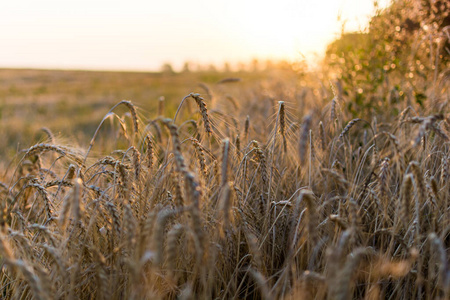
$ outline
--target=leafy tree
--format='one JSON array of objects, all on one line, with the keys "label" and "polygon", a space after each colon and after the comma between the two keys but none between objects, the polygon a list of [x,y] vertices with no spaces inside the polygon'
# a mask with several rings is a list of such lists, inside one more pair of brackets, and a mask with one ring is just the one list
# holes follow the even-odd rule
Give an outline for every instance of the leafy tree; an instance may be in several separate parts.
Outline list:
[{"label": "leafy tree", "polygon": [[376,13],[371,19],[367,32],[353,33],[344,33],[328,46],[324,63],[329,69],[329,74],[341,81],[343,94],[353,100],[349,105],[348,109],[356,115],[356,110],[369,112],[375,109],[383,108],[390,94],[384,91],[386,85],[394,88],[396,93],[404,96],[406,87],[413,90],[414,100],[422,104],[426,98],[425,91],[435,85],[439,73],[449,67],[450,61],[450,2],[446,1],[411,0],[395,0],[389,7],[383,10],[378,9]]},{"label": "leafy tree", "polygon": [[161,72],[165,74],[173,74],[175,73],[171,64],[169,63],[164,63],[161,67]]}]

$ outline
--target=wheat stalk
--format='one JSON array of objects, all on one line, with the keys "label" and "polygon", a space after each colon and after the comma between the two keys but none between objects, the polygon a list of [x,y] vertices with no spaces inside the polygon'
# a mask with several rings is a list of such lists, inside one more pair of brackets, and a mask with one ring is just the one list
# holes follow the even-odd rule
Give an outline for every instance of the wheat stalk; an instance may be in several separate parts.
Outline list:
[{"label": "wheat stalk", "polygon": [[221,178],[221,186],[225,186],[228,181],[229,158],[229,150],[230,144],[229,139],[224,139],[222,142],[222,159]]},{"label": "wheat stalk", "polygon": [[342,131],[340,135],[339,134],[339,139],[342,139],[350,130],[354,125],[360,121],[362,120],[358,118],[354,118],[356,119],[351,120]]},{"label": "wheat stalk", "polygon": [[208,114],[208,111],[206,107],[206,102],[205,104],[204,100],[199,94],[191,93],[190,95],[196,102],[199,108],[203,119],[205,130],[208,135],[211,135],[212,133],[211,126]]}]

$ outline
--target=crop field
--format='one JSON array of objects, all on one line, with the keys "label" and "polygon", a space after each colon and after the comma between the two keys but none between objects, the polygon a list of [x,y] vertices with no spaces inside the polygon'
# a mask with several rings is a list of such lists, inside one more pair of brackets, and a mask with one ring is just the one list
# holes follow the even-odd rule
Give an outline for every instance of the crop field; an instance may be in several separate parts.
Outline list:
[{"label": "crop field", "polygon": [[[380,41],[377,34],[388,35],[396,26],[378,26],[374,17],[371,30],[355,45],[344,36],[330,46],[322,70],[301,72],[284,68],[247,72],[192,72],[179,74],[19,70],[0,70],[1,137],[5,142],[1,151],[0,206],[0,299],[450,299],[450,115],[449,111],[450,89],[449,53],[442,34],[438,42],[431,33],[427,43],[414,44],[421,32]],[[394,5],[382,18],[383,22],[400,22]],[[387,53],[359,51],[366,45]]]},{"label": "crop field", "polygon": [[50,128],[56,137],[63,137],[66,144],[68,139],[81,143],[88,141],[106,112],[120,100],[132,99],[146,117],[154,117],[148,112],[156,112],[160,98],[164,96],[166,109],[174,109],[176,103],[185,95],[194,90],[206,93],[198,84],[203,83],[213,88],[220,79],[232,76],[239,76],[244,82],[253,81],[262,76],[257,74],[238,74],[211,72],[203,72],[173,75],[160,73],[71,71],[0,69],[0,134],[2,138],[2,147],[0,151],[0,161],[4,162],[10,160],[16,155],[18,150],[31,146],[45,138],[45,134],[40,129],[44,127]]}]

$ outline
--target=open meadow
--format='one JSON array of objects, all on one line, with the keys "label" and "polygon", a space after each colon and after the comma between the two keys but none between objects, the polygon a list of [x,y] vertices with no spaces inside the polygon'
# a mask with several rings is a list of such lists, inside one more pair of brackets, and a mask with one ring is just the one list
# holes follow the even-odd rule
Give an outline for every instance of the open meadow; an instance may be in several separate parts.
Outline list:
[{"label": "open meadow", "polygon": [[[278,65],[261,71],[153,73],[21,70],[0,70],[0,137],[2,141],[0,171],[0,299],[450,299],[450,63],[448,12],[432,16],[419,14],[422,26],[417,29],[401,18],[412,18],[398,0],[390,9],[373,18],[368,33],[346,34],[331,44],[320,68],[311,69]],[[426,22],[436,23],[433,30],[420,30]]]}]

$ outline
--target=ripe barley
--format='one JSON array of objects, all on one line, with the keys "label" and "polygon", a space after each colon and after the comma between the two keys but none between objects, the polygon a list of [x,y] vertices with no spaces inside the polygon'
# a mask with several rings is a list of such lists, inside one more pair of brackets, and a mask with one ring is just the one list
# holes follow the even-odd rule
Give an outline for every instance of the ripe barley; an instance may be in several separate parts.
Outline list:
[{"label": "ripe barley", "polygon": [[326,147],[326,141],[325,130],[322,121],[320,121],[319,124],[319,129],[321,145],[321,150],[324,151],[325,151]]},{"label": "ripe barley", "polygon": [[111,202],[108,201],[104,203],[104,204],[110,213],[111,214],[112,222],[112,227],[118,236],[120,236],[121,232],[120,217],[119,218],[120,215],[115,205]]},{"label": "ripe barley", "polygon": [[189,138],[196,151],[196,156],[197,156],[200,167],[200,169],[205,179],[206,178],[207,178],[208,173],[207,175],[206,161],[204,153],[203,147],[197,139],[193,138]]},{"label": "ripe barley", "polygon": [[181,144],[179,139],[178,128],[170,119],[165,119],[164,123],[168,128],[170,130],[170,134],[171,134],[175,158],[177,169],[178,172],[183,173],[186,171],[186,167],[184,157],[182,154],[181,149]]},{"label": "ripe barley", "polygon": [[236,154],[239,160],[241,157],[241,147],[240,136],[241,135],[237,134],[235,140],[235,142]]},{"label": "ripe barley", "polygon": [[148,172],[151,173],[153,165],[153,163],[154,157],[153,159],[154,154],[153,143],[153,139],[151,135],[149,133],[146,137],[146,157]]},{"label": "ripe barley", "polygon": [[336,277],[335,281],[330,287],[329,291],[328,298],[331,299],[343,300],[352,298],[351,287],[352,281],[355,274],[354,274],[358,266],[365,256],[366,257],[372,254],[372,250],[368,248],[358,248],[351,253],[347,259],[345,264],[343,268]]},{"label": "ripe barley", "polygon": [[73,213],[74,217],[74,224],[77,224],[81,217],[81,211],[82,191],[83,181],[79,178],[78,177],[75,181],[73,193],[72,204]]},{"label": "ripe barley", "polygon": [[154,235],[153,236],[153,248],[155,251],[154,261],[157,265],[162,263],[163,257],[163,253],[165,238],[165,231],[167,223],[170,219],[180,212],[178,210],[164,209],[158,213]]},{"label": "ripe barley", "polygon": [[229,139],[225,139],[222,143],[222,159],[221,178],[221,186],[223,187],[228,182],[229,156]]},{"label": "ripe barley", "polygon": [[316,204],[316,199],[314,195],[311,191],[302,191],[301,196],[303,201],[304,200],[305,201],[307,209],[308,231],[309,236],[311,244],[311,245],[315,245],[318,239],[317,229],[318,221],[318,217],[316,209],[317,205]]},{"label": "ripe barley", "polygon": [[330,120],[333,125],[336,119],[336,107],[337,101],[335,96],[332,100],[331,105],[331,107]]},{"label": "ripe barley", "polygon": [[360,121],[362,120],[360,118],[356,118],[352,120],[348,123],[339,136],[339,139],[342,139],[349,131],[354,125]]},{"label": "ripe barley", "polygon": [[[437,255],[438,274],[437,278],[438,292],[438,298],[441,297],[441,299],[447,299],[450,294],[450,288],[448,284],[449,278],[448,279],[449,274],[448,263],[446,251],[445,247],[441,239],[434,232],[427,235],[432,245],[431,250],[432,251],[434,250],[436,257]],[[430,269],[435,267],[434,265],[429,267]]]},{"label": "ripe barley", "polygon": [[132,153],[132,163],[134,171],[134,178],[137,182],[139,179],[139,178],[141,170],[141,163],[140,154],[136,147],[132,146],[127,150],[128,153],[129,149]]},{"label": "ripe barley", "polygon": [[307,148],[309,132],[312,120],[312,115],[308,115],[303,118],[302,128],[299,139],[299,154],[300,162],[303,163],[306,157]]},{"label": "ripe barley", "polygon": [[279,101],[279,113],[278,111],[279,118],[280,132],[282,137],[283,143],[283,147],[285,154],[287,151],[286,132],[286,122],[285,109],[285,105],[284,101]]},{"label": "ripe barley", "polygon": [[249,131],[250,122],[250,118],[249,115],[247,115],[244,126],[244,141],[248,141]]},{"label": "ripe barley", "polygon": [[260,163],[260,170],[263,187],[266,187],[268,183],[268,176],[267,167],[266,156],[263,150],[259,147],[259,143],[256,141],[252,141],[252,144],[254,148],[256,157],[257,157]]},{"label": "ripe barley", "polygon": [[42,127],[41,129],[47,136],[50,144],[54,144],[55,142],[55,137],[51,130],[50,129],[46,127]]},{"label": "ripe barley", "polygon": [[222,217],[223,225],[223,229],[227,228],[228,225],[230,220],[230,212],[232,205],[231,196],[232,198],[231,188],[230,183],[227,182],[223,187],[225,189],[223,189],[220,201],[219,209],[218,213],[223,216]]},{"label": "ripe barley", "polygon": [[204,100],[200,95],[195,93],[191,93],[190,95],[196,102],[199,108],[203,119],[205,130],[208,135],[212,135],[212,131],[207,109]]},{"label": "ripe barley", "polygon": [[117,105],[124,104],[129,109],[132,117],[133,126],[134,130],[134,134],[138,134],[139,131],[138,120],[135,106],[129,101],[123,100]]},{"label": "ripe barley", "polygon": [[[167,236],[167,258],[168,268],[171,274],[172,279],[173,278],[176,270],[177,268],[177,250],[179,247],[179,240],[185,229],[183,225],[179,224],[175,224],[168,233]],[[182,250],[181,247],[180,250]]]},{"label": "ripe barley", "polygon": [[405,228],[407,228],[409,223],[411,219],[410,214],[411,209],[412,191],[413,187],[412,184],[412,178],[413,178],[412,174],[406,174],[403,179],[403,182],[401,188],[401,201],[400,218],[404,224]]}]

